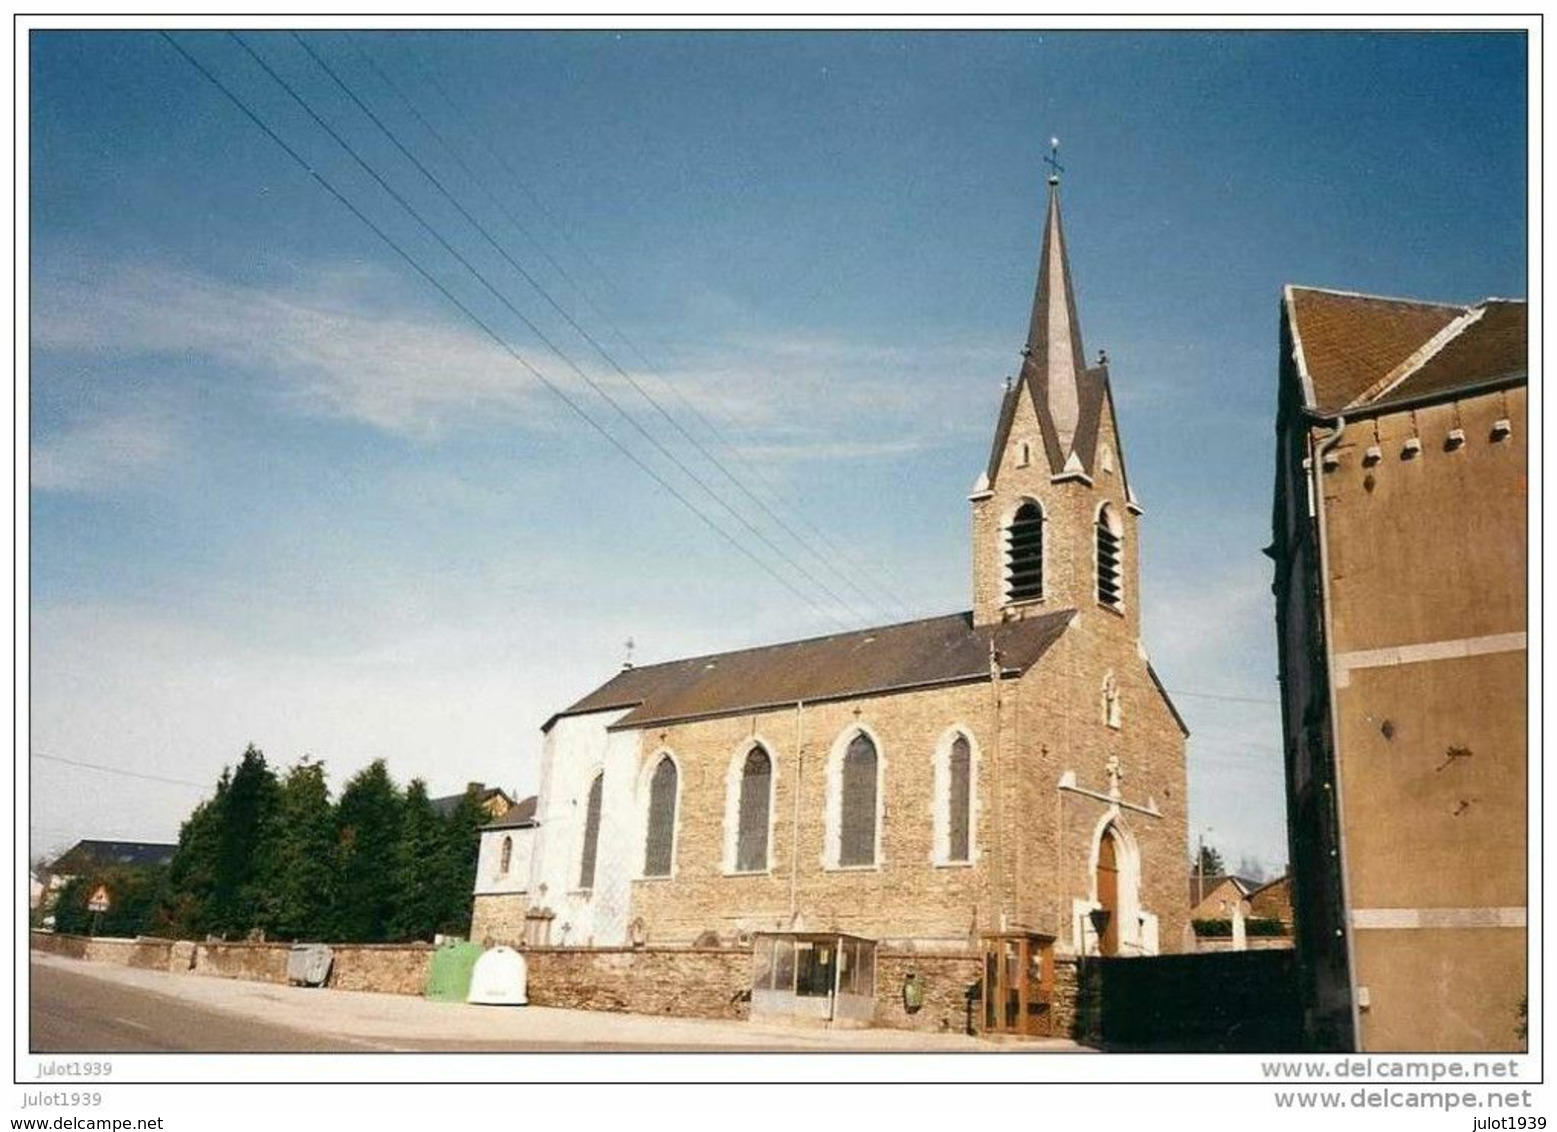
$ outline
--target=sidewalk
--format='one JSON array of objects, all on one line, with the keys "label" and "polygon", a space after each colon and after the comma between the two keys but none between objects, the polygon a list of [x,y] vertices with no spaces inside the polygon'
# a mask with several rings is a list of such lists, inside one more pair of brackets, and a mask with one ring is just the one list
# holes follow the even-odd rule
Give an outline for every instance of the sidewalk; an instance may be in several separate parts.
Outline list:
[{"label": "sidewalk", "polygon": [[988,1042],[962,1034],[939,1034],[881,1029],[828,1031],[731,1021],[656,1017],[542,1007],[496,1007],[432,1002],[421,997],[294,987],[189,974],[172,974],[32,953],[31,963],[135,988],[206,1009],[317,1034],[345,1037],[384,1050],[412,1050],[438,1047],[478,1049],[544,1047],[677,1049],[776,1050],[858,1052],[932,1051],[947,1052],[1026,1052],[1083,1048],[1061,1039],[1010,1044]]}]

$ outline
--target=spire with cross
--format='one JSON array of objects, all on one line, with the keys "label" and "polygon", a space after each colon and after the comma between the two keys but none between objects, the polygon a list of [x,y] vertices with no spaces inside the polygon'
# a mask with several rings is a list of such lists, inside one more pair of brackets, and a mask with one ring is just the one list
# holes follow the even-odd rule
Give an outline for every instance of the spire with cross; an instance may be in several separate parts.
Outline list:
[{"label": "spire with cross", "polygon": [[1060,174],[1064,171],[1064,167],[1058,162],[1057,156],[1060,143],[1058,137],[1050,137],[1050,153],[1043,160],[1050,168],[1050,173],[1048,177],[1048,182],[1051,186],[1060,184]]}]

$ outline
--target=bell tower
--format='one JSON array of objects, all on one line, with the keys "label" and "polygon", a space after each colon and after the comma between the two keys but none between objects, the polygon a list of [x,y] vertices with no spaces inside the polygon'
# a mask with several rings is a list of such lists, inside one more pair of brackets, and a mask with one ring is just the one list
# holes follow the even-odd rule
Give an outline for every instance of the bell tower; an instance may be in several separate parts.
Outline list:
[{"label": "bell tower", "polygon": [[1048,196],[1034,298],[1019,374],[1006,385],[988,464],[969,497],[973,507],[974,624],[987,625],[1063,609],[1100,610],[1107,617],[1118,617],[1135,637],[1139,633],[1135,526],[1140,510],[1128,485],[1116,424],[1106,356],[1087,366],[1061,217],[1056,140],[1049,158]]}]

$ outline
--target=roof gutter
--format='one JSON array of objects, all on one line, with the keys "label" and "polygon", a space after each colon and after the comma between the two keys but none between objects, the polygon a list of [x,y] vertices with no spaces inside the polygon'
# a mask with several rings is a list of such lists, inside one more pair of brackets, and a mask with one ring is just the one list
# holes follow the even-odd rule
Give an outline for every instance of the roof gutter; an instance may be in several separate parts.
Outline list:
[{"label": "roof gutter", "polygon": [[[1348,419],[1354,421],[1444,402],[1458,400],[1528,384],[1528,371],[1517,371],[1469,384],[1409,397],[1383,400],[1363,405],[1348,406],[1342,411]],[[1304,415],[1316,424],[1328,424],[1336,418],[1330,412],[1305,406]]]},{"label": "roof gutter", "polygon": [[1326,686],[1329,714],[1333,803],[1336,813],[1338,867],[1341,887],[1342,930],[1345,947],[1353,1048],[1360,1048],[1360,1015],[1351,909],[1352,904],[1347,864],[1348,856],[1341,764],[1341,728],[1335,669],[1330,654],[1334,648],[1333,602],[1331,597],[1327,527],[1325,519],[1323,481],[1324,456],[1340,441],[1347,424],[1344,412],[1328,420],[1332,431],[1312,446],[1310,458],[1314,513],[1319,554],[1320,589],[1326,649]]}]

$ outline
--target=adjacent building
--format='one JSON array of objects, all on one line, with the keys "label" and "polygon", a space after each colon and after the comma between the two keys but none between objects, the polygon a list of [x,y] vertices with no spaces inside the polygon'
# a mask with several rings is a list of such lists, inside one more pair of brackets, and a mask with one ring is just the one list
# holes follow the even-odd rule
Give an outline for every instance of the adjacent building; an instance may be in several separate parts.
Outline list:
[{"label": "adjacent building", "polygon": [[487,786],[480,782],[470,782],[464,792],[431,799],[429,804],[440,817],[449,818],[468,796],[473,796],[484,813],[493,820],[500,820],[513,809],[516,803],[508,793],[500,788]]},{"label": "adjacent building", "polygon": [[[1187,941],[1185,727],[1149,663],[1141,640],[1138,556],[1142,508],[1128,476],[1106,359],[1086,360],[1062,227],[1057,180],[1051,180],[1036,290],[1019,375],[1006,385],[989,454],[971,493],[972,608],[912,622],[626,669],[546,722],[536,823],[508,833],[489,826],[480,902],[508,898],[503,915],[479,915],[478,937],[566,945],[695,944],[789,933],[800,952],[830,937],[966,951],[1001,933],[1052,940],[1063,952],[1137,956],[1184,949]],[[528,876],[497,893],[504,844],[513,837],[510,869],[531,852]]]},{"label": "adjacent building", "polygon": [[1310,1040],[1324,1048],[1372,1050],[1510,1050],[1519,1048],[1526,985],[1527,705],[1527,343],[1525,302],[1493,298],[1467,307],[1293,286],[1283,294],[1273,538],[1294,909]]},{"label": "adjacent building", "polygon": [[480,834],[470,936],[473,941],[546,942],[545,919],[538,919],[542,931],[526,933],[526,913],[529,908],[529,887],[537,826],[536,817],[537,797],[531,796],[519,801],[481,829]]}]

